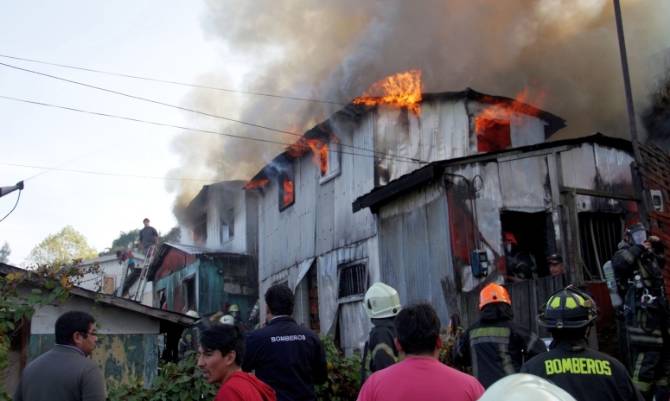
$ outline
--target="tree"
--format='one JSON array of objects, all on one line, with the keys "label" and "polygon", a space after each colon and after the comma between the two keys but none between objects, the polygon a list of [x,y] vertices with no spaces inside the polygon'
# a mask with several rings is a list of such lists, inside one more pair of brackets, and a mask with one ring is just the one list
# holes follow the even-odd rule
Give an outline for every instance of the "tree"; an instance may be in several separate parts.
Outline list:
[{"label": "tree", "polygon": [[120,249],[127,248],[131,245],[138,239],[139,235],[139,229],[134,229],[127,232],[121,231],[118,237],[113,241],[110,249],[113,251]]},{"label": "tree", "polygon": [[4,244],[0,250],[0,263],[7,263],[8,261],[9,255],[11,254],[11,250],[8,243],[5,240]]},{"label": "tree", "polygon": [[167,234],[160,236],[159,241],[161,243],[169,242],[174,243],[178,243],[180,240],[180,230],[178,226],[174,226]]},{"label": "tree", "polygon": [[59,232],[55,234],[51,234],[46,238],[32,250],[29,256],[30,261],[38,265],[51,265],[60,266],[70,264],[76,260],[91,258],[98,256],[96,250],[89,245],[85,237],[71,226],[68,225]]}]

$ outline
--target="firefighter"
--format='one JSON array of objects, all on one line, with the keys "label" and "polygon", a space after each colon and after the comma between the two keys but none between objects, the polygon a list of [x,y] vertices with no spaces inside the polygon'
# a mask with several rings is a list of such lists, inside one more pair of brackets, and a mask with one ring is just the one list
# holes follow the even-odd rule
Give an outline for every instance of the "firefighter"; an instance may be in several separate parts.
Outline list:
[{"label": "firefighter", "polygon": [[506,377],[498,381],[488,388],[479,401],[576,401],[571,395],[559,387],[542,378],[528,374],[518,373]]},{"label": "firefighter", "polygon": [[629,352],[630,367],[634,382],[647,400],[654,396],[658,399],[667,400],[669,396],[668,383],[670,375],[670,315],[663,281],[662,268],[664,263],[663,252],[663,245],[657,237],[648,238],[645,227],[638,223],[629,227],[619,249],[612,258],[611,264],[616,280],[616,286],[619,296],[623,301],[620,312],[625,322],[625,331]]},{"label": "firefighter", "polygon": [[472,373],[486,389],[502,377],[519,372],[523,362],[538,354],[547,351],[544,345],[536,335],[527,333],[512,322],[513,314],[511,303],[511,299],[507,290],[499,284],[491,283],[481,289],[479,307],[481,312],[479,321],[469,327],[461,337],[456,352],[456,363],[461,366],[472,368]]},{"label": "firefighter", "polygon": [[186,315],[192,318],[196,319],[194,324],[184,329],[180,337],[178,344],[178,357],[180,361],[192,353],[197,352],[200,331],[204,328],[203,323],[198,312],[191,310],[187,310]]},{"label": "firefighter", "polygon": [[578,401],[629,401],[633,400],[642,401],[642,397],[635,387],[624,365],[612,357],[588,348],[586,339],[590,328],[597,317],[597,306],[589,295],[571,285],[550,296],[538,317],[538,323],[549,330],[553,338],[550,351],[536,356],[523,365],[522,372],[533,374],[551,381],[569,393]]},{"label": "firefighter", "polygon": [[395,340],[397,336],[396,330],[394,324],[394,319],[401,309],[400,299],[396,289],[381,282],[376,282],[367,291],[364,298],[365,308],[368,316],[371,320],[373,327],[370,332],[368,341],[365,343],[363,355],[363,366],[361,366],[361,373],[363,381],[370,374],[394,364],[398,361],[398,351],[395,346]]}]

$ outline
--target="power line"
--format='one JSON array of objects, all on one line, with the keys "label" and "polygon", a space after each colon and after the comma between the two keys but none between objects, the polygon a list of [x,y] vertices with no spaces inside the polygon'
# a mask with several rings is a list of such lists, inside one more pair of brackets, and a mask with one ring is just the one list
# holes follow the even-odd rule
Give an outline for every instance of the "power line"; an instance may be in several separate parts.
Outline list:
[{"label": "power line", "polygon": [[[281,134],[289,135],[302,138],[302,135],[294,132],[275,128],[264,125],[249,122],[185,107],[168,103],[153,99],[135,95],[82,82],[50,74],[0,62],[1,66],[58,80],[109,93],[155,104],[176,109],[223,120],[235,123],[265,130]],[[341,146],[356,150],[361,150],[379,155],[386,155],[385,153],[357,146],[341,144]],[[421,160],[409,157],[393,154],[389,154],[399,159],[400,158],[419,163],[427,163]]]},{"label": "power line", "polygon": [[42,60],[0,54],[0,57],[16,60],[71,69],[121,77],[180,86],[219,91],[223,92],[241,94],[265,97],[307,102],[329,104],[339,106],[346,106],[343,103],[329,100],[323,100],[312,98],[280,95],[261,92],[237,90],[200,84],[188,83],[183,82],[129,74],[108,71],[84,67],[65,64],[50,62]]},{"label": "power line", "polygon": [[46,166],[17,163],[10,163],[0,162],[0,165],[15,167],[42,169],[42,170],[68,172],[92,175],[107,176],[133,178],[173,181],[188,181],[209,182],[213,181],[210,179],[187,178],[181,177],[168,177],[154,176],[130,174],[115,173],[109,172],[86,170],[63,168],[55,166]]},{"label": "power line", "polygon": [[4,221],[16,208],[19,202],[21,195],[22,190],[19,190],[16,201],[14,205],[10,211],[1,219],[0,218],[0,222]]},{"label": "power line", "polygon": [[[204,129],[189,127],[166,123],[141,119],[132,117],[116,115],[107,113],[98,112],[71,107],[36,101],[22,98],[0,95],[0,99],[2,99],[59,109],[109,118],[129,121],[163,127],[181,129],[179,130],[189,131],[228,137],[236,139],[289,146],[293,144],[284,142],[261,138],[239,135]],[[394,159],[398,161],[416,163],[426,163],[417,160],[406,158],[404,159],[398,158],[390,154],[383,154],[381,159]],[[339,153],[362,157],[376,157],[375,152],[368,150],[371,154],[363,154],[344,151],[340,149]]]}]

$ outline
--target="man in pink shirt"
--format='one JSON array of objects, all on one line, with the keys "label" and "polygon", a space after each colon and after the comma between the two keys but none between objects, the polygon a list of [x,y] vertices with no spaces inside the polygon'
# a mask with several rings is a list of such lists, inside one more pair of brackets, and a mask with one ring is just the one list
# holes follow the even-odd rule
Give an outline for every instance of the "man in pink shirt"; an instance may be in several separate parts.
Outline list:
[{"label": "man in pink shirt", "polygon": [[431,401],[435,400],[466,401],[476,401],[484,392],[482,385],[473,377],[442,364],[437,360],[441,342],[439,335],[440,321],[431,305],[419,304],[401,310],[394,321],[397,331],[396,347],[406,356],[403,361],[376,372],[367,379],[359,393],[357,401],[401,401],[412,400]]}]

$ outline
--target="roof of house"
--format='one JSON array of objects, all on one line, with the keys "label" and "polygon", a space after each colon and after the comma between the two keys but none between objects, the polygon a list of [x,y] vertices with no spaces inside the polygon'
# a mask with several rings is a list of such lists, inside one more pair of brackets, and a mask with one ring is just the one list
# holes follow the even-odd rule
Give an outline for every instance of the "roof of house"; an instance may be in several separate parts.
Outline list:
[{"label": "roof of house", "polygon": [[[422,94],[422,103],[434,100],[453,100],[466,99],[488,104],[513,105],[520,105],[519,112],[540,116],[547,124],[547,137],[566,126],[565,120],[551,113],[508,97],[483,94],[470,88],[459,91]],[[329,127],[331,122],[340,119],[357,121],[376,107],[350,103],[333,114],[326,120],[313,127],[304,133],[303,137],[307,139],[318,138],[329,138],[332,131]],[[276,176],[276,167],[284,165],[297,157],[287,150],[277,156],[269,163],[264,166],[250,181],[254,181],[269,177]]]},{"label": "roof of house", "polygon": [[[77,265],[83,267],[106,262],[117,261],[118,259],[115,254],[111,254],[107,255],[104,255],[89,259],[83,260]],[[140,262],[144,260],[144,256],[139,252],[133,252],[134,258],[140,261]]]},{"label": "roof of house", "polygon": [[494,160],[504,155],[511,155],[543,150],[548,150],[565,146],[574,146],[586,143],[595,143],[629,152],[632,152],[632,143],[625,139],[606,136],[600,133],[588,136],[552,141],[526,146],[451,159],[432,162],[421,168],[397,178],[385,185],[375,188],[366,194],[359,197],[352,203],[353,213],[369,207],[374,211],[380,206],[401,195],[411,191],[415,188],[424,185],[441,177],[445,169],[453,166]]},{"label": "roof of house", "polygon": [[159,247],[155,256],[151,262],[147,276],[148,280],[152,281],[159,268],[162,264],[170,249],[174,249],[188,255],[197,256],[205,255],[212,256],[225,256],[242,257],[246,258],[250,256],[242,254],[226,252],[219,250],[213,249],[192,245],[168,243],[162,243]]},{"label": "roof of house", "polygon": [[[161,320],[185,326],[191,326],[196,320],[183,314],[152,307],[128,299],[84,289],[80,287],[73,287],[70,291],[71,295],[89,299],[95,302],[111,306],[146,315]],[[0,263],[0,275],[5,275],[11,273],[31,273],[30,271],[2,263]],[[35,277],[31,282],[36,285],[40,285],[39,280]]]}]

